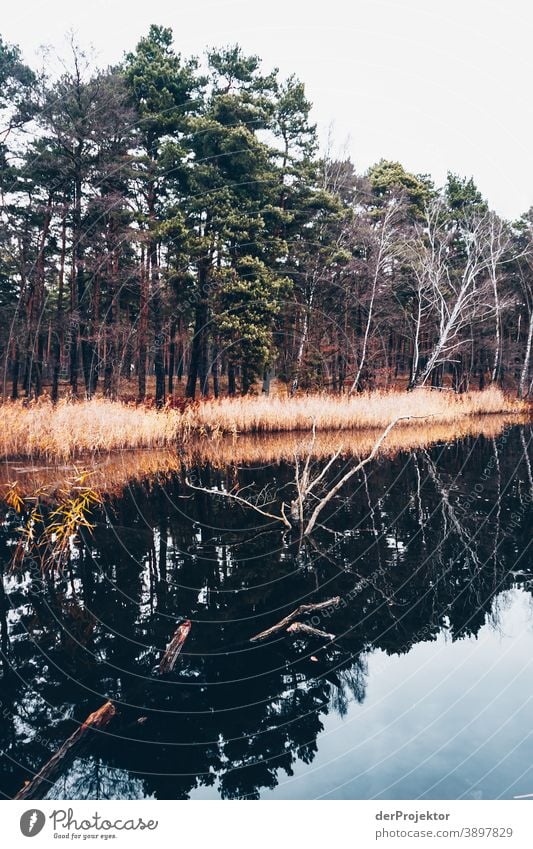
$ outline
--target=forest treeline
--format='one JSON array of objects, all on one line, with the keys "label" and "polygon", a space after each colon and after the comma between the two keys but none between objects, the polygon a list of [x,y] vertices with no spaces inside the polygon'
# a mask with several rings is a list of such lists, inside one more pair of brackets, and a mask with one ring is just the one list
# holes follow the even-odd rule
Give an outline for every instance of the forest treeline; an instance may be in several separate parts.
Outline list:
[{"label": "forest treeline", "polygon": [[459,391],[498,384],[526,398],[530,393],[533,332],[533,212],[507,223],[490,209],[472,180],[449,174],[445,186],[437,190],[428,176],[409,173],[397,162],[383,160],[360,175],[349,159],[321,153],[303,84],[294,76],[283,80],[237,46],[211,50],[201,59],[180,57],[170,29],[153,26],[118,66],[99,70],[74,41],[60,73],[31,70],[16,47],[0,39],[0,303],[1,307],[0,346],[4,398],[49,396],[154,398],[158,404],[175,395],[190,397],[268,390],[272,377],[286,383],[290,392],[312,389],[353,392],[381,387],[449,386]]}]

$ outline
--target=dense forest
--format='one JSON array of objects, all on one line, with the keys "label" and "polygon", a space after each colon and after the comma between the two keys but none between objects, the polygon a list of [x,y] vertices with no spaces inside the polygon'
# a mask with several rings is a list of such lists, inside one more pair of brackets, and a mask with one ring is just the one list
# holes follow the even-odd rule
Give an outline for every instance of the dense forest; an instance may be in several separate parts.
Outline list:
[{"label": "dense forest", "polygon": [[360,175],[349,159],[321,152],[303,84],[294,75],[285,80],[236,46],[210,50],[205,57],[185,59],[175,50],[172,30],[154,25],[118,66],[100,70],[72,38],[69,55],[60,73],[31,70],[16,47],[0,39],[0,305],[0,354],[4,398],[102,395],[163,402],[170,398],[268,391],[273,377],[291,392],[318,388],[347,393],[383,387],[445,386],[462,391],[495,383],[525,398],[531,392],[533,324],[533,211],[516,222],[504,221],[490,209],[473,181],[450,173],[443,188],[436,188],[429,176],[409,173],[398,162],[382,160]]}]

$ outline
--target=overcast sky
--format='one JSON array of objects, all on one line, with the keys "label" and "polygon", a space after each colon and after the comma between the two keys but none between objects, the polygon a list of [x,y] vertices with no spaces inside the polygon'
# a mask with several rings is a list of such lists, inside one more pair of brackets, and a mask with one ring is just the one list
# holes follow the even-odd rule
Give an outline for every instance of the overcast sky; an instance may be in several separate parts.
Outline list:
[{"label": "overcast sky", "polygon": [[184,55],[200,53],[208,46],[239,42],[246,51],[260,54],[266,68],[277,66],[286,76],[293,72],[305,82],[323,138],[331,124],[338,148],[345,144],[358,170],[363,170],[382,157],[399,160],[410,170],[429,173],[441,185],[448,169],[474,179],[497,212],[515,218],[533,204],[532,84],[533,80],[533,5],[525,0],[305,0],[142,0],[4,0],[0,28],[3,38],[19,44],[27,60],[32,62],[40,45],[49,44],[64,50],[64,34],[72,28],[83,45],[93,45],[102,64],[117,62],[153,22],[173,27],[177,49]]}]

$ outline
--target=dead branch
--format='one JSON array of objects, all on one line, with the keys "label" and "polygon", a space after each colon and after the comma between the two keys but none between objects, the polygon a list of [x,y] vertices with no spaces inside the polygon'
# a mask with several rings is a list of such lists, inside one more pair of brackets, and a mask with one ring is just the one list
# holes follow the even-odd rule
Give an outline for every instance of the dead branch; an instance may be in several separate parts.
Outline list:
[{"label": "dead branch", "polygon": [[90,730],[100,730],[105,728],[115,716],[116,709],[112,702],[108,701],[97,710],[89,715],[76,731],[72,734],[34,777],[24,785],[15,797],[16,800],[38,798],[49,789],[49,785],[53,782],[54,777],[61,768],[68,757],[72,755],[74,750],[86,736]]},{"label": "dead branch", "polygon": [[192,625],[191,620],[185,620],[176,630],[171,640],[168,644],[162,657],[158,669],[160,674],[166,674],[173,670],[179,655],[190,632]]},{"label": "dead branch", "polygon": [[[295,467],[294,484],[296,491],[296,496],[290,504],[290,515],[292,523],[286,512],[288,506],[285,501],[282,502],[279,515],[268,512],[252,502],[232,492],[228,492],[216,489],[210,489],[194,485],[186,477],[185,482],[191,488],[198,491],[231,499],[258,512],[262,516],[281,522],[285,527],[291,529],[299,525],[300,535],[307,536],[311,534],[315,527],[319,516],[326,504],[334,498],[347,481],[367,464],[373,460],[390,431],[398,422],[405,420],[430,418],[432,416],[418,416],[404,415],[396,418],[388,425],[374,445],[369,455],[348,471],[326,495],[320,499],[312,491],[321,483],[341,453],[342,447],[335,452],[317,475],[313,479],[311,476],[310,463],[316,436],[316,425],[314,421],[312,427],[312,436],[305,460],[301,468],[299,454],[295,453]],[[318,501],[308,520],[305,525],[304,511],[307,503],[311,496]]]},{"label": "dead branch", "polygon": [[340,604],[341,600],[339,596],[337,596],[322,602],[314,604],[302,604],[282,620],[269,628],[250,638],[250,642],[257,642],[265,640],[281,631],[287,630],[290,624],[299,617],[310,612],[336,607]]},{"label": "dead branch", "polygon": [[399,421],[415,418],[428,418],[425,416],[411,416],[407,415],[397,417],[388,425],[374,445],[369,455],[346,473],[337,483],[319,502],[313,511],[304,531],[304,535],[308,535],[312,533],[320,514],[325,506],[333,499],[348,480],[370,462],[373,460],[387,436]]},{"label": "dead branch", "polygon": [[286,504],[282,503],[280,515],[273,514],[267,511],[263,510],[255,504],[231,492],[227,492],[215,489],[211,489],[194,485],[186,477],[185,482],[188,487],[194,490],[209,494],[231,499],[245,506],[254,510],[263,516],[283,523],[286,527],[291,528],[291,523],[285,514]]},{"label": "dead branch", "polygon": [[303,634],[309,636],[314,636],[324,638],[330,640],[335,640],[335,635],[313,627],[301,622],[293,622],[287,629],[287,633],[292,634]]}]

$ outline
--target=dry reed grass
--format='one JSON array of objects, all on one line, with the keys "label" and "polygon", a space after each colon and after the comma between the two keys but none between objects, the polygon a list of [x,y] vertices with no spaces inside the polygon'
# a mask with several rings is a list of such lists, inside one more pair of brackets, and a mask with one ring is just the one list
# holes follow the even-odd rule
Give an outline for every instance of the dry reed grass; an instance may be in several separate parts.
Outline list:
[{"label": "dry reed grass", "polygon": [[46,400],[26,405],[22,403],[5,403],[0,406],[0,450],[4,458],[30,457],[64,461],[87,454],[121,449],[158,448],[175,443],[179,433],[180,413],[176,410],[161,410],[98,399],[88,401],[75,402],[61,401],[55,405]]},{"label": "dry reed grass", "polygon": [[[293,461],[295,453],[304,454],[310,447],[310,437],[301,433],[277,433],[269,435],[246,435],[236,438],[192,439],[177,452],[173,448],[161,449],[112,452],[92,458],[90,480],[92,488],[102,494],[119,497],[129,485],[140,482],[147,487],[181,473],[183,466],[210,464],[221,469],[237,465],[265,465],[275,464],[282,460]],[[503,415],[489,415],[476,418],[466,417],[452,425],[430,421],[393,429],[380,449],[380,455],[394,457],[398,452],[430,447],[435,443],[473,437],[497,438],[511,421],[523,421],[521,417],[513,418]],[[82,470],[77,465],[45,465],[34,463],[7,462],[0,465],[0,500],[5,497],[15,482],[19,493],[25,497],[39,492],[52,498],[65,487],[65,482],[78,476]],[[381,431],[368,429],[356,431],[318,432],[312,447],[312,458],[318,460],[328,458],[340,449],[344,458],[365,456],[369,454]]]},{"label": "dry reed grass", "polygon": [[[413,392],[377,391],[352,396],[306,395],[293,398],[265,397],[226,398],[208,401],[185,412],[184,421],[190,416],[192,430],[204,429],[207,433],[269,433],[310,430],[313,420],[317,430],[341,430],[385,427],[397,416],[427,417],[437,422],[452,424],[465,416],[524,412],[527,408],[526,403],[506,397],[498,388],[490,388],[482,392],[471,392],[460,395],[451,392],[422,389]],[[410,426],[409,421],[401,426]]]},{"label": "dry reed grass", "polygon": [[[397,416],[426,417],[427,424],[456,425],[465,418],[491,414],[525,414],[528,408],[526,403],[507,398],[499,389],[491,388],[484,391],[458,395],[424,389],[413,392],[376,392],[349,397],[345,396],[311,395],[293,398],[265,397],[225,398],[190,405],[182,411],[172,408],[156,409],[100,399],[76,402],[63,401],[54,406],[46,400],[35,403],[8,402],[0,405],[0,451],[5,459],[29,457],[64,462],[86,455],[122,449],[158,449],[188,442],[196,436],[214,438],[224,435],[268,434],[309,431],[314,420],[317,431],[336,431],[384,428]],[[413,422],[402,422],[398,428],[413,427]]]}]

